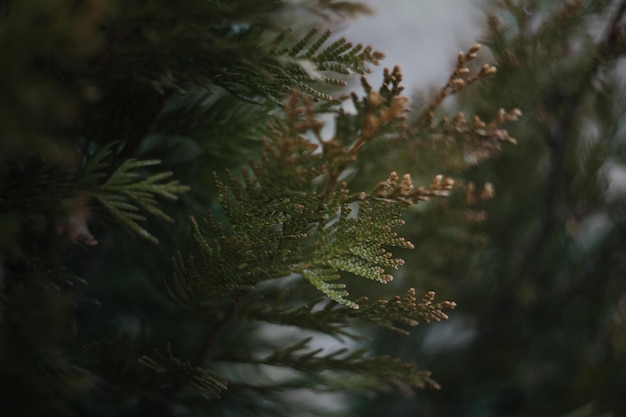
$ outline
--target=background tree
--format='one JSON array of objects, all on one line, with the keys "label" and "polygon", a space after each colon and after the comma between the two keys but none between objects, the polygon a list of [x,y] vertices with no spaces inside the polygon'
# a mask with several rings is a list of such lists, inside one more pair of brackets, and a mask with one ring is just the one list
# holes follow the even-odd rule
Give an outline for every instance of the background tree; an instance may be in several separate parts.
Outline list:
[{"label": "background tree", "polygon": [[[500,110],[491,115],[445,118],[434,114],[444,98],[495,73],[489,64],[472,68],[480,48],[477,44],[460,56],[447,85],[432,100],[417,104],[415,120],[408,121],[400,68],[385,70],[383,84],[375,89],[363,78],[362,93],[340,98],[336,91],[350,74],[364,74],[383,57],[381,52],[334,37],[320,28],[337,18],[367,12],[359,3],[325,1],[293,2],[249,0],[221,1],[7,0],[0,2],[0,226],[0,275],[2,287],[0,326],[0,390],[3,415],[304,415],[311,404],[293,401],[294,391],[373,392],[391,388],[405,392],[438,384],[413,363],[369,353],[358,324],[379,325],[401,333],[421,323],[446,319],[453,302],[436,300],[433,291],[398,287],[393,295],[375,294],[363,282],[387,283],[403,262],[393,248],[412,249],[413,245],[395,233],[403,213],[421,202],[451,194],[455,181],[440,175],[443,170],[458,172],[469,163],[497,155],[501,144],[514,141],[502,126],[520,117],[518,109]],[[330,351],[315,347],[312,335],[330,335],[344,344]],[[465,191],[477,201],[491,196],[490,187],[478,192],[470,187]],[[323,129],[323,117],[333,121],[329,131]],[[381,173],[379,169],[395,159],[398,163]],[[422,163],[400,157],[410,152]],[[269,333],[276,327],[296,332]],[[348,100],[354,111],[342,110]]]},{"label": "background tree", "polygon": [[406,232],[412,242],[425,242],[413,257],[406,257],[406,282],[427,286],[457,301],[458,308],[445,325],[419,330],[412,341],[403,343],[387,335],[381,339],[381,351],[399,353],[392,346],[402,345],[401,356],[424,360],[445,389],[428,395],[420,395],[412,400],[384,398],[359,409],[359,414],[441,416],[615,416],[624,414],[624,260],[624,190],[623,186],[625,2],[601,1],[551,2],[546,1],[500,2],[489,17],[485,42],[493,54],[499,71],[479,95],[465,95],[457,104],[491,114],[499,105],[520,107],[525,117],[513,126],[511,134],[518,139],[518,147],[506,148],[500,156],[465,172],[463,177],[478,184],[492,181],[498,194],[485,205],[487,220],[471,228],[466,221],[452,222],[455,210],[418,212],[407,223],[420,225]]}]

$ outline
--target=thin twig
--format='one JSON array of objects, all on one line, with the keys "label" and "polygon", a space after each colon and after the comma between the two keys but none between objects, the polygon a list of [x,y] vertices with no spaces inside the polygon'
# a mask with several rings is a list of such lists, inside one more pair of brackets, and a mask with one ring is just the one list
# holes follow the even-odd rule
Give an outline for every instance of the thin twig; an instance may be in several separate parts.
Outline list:
[{"label": "thin twig", "polygon": [[133,140],[129,142],[120,155],[120,161],[133,156],[146,138],[153,130],[157,120],[165,105],[172,95],[174,91],[171,87],[162,93],[159,97],[148,120],[143,129],[139,131]]}]

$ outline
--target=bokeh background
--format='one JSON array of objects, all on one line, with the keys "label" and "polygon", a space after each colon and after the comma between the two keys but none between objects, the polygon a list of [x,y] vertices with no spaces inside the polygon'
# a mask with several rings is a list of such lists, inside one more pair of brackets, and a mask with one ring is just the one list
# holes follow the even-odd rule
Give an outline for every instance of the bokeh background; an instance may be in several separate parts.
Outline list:
[{"label": "bokeh background", "polygon": [[[583,2],[584,12],[568,10],[573,2],[514,2],[513,12],[504,12],[494,3],[473,1],[398,1],[370,2],[378,14],[348,26],[350,37],[368,42],[387,53],[386,66],[401,65],[416,107],[447,81],[458,52],[477,42],[486,42],[493,50],[484,52],[483,59],[498,66],[498,73],[488,81],[445,103],[444,112],[489,115],[501,108],[519,108],[525,116],[509,130],[519,143],[505,148],[500,157],[456,174],[466,182],[495,184],[496,197],[484,205],[486,220],[469,225],[458,218],[454,200],[447,204],[432,203],[429,208],[411,213],[405,233],[418,249],[405,257],[407,264],[395,286],[411,285],[457,301],[458,307],[447,322],[420,327],[409,338],[382,331],[374,338],[380,352],[398,354],[433,371],[433,376],[442,386],[441,390],[421,392],[409,399],[397,392],[369,401],[355,401],[355,416],[615,416],[626,415],[626,253],[624,213],[625,71],[624,59],[605,48],[613,46],[610,27],[623,29],[623,16],[613,21],[621,2]],[[500,29],[491,32],[486,21],[489,10],[497,15]]]},{"label": "bokeh background", "polygon": [[[385,53],[386,57],[381,66],[392,67],[399,64],[403,70],[407,92],[427,89],[445,84],[454,65],[457,52],[466,50],[485,33],[485,11],[489,8],[485,0],[468,0],[464,1],[450,0],[423,0],[419,1],[399,0],[380,1],[368,0],[363,2],[372,8],[374,13],[369,16],[361,16],[357,19],[346,21],[343,31],[337,32],[349,39],[370,45]],[[382,77],[380,69],[375,68],[371,77],[374,86]]]}]

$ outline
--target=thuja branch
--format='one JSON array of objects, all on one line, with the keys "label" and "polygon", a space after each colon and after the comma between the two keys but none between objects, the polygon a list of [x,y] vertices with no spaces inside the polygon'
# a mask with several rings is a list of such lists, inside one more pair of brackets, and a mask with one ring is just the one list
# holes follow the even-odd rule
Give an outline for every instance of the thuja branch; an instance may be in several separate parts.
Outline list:
[{"label": "thuja branch", "polygon": [[391,71],[385,67],[383,83],[378,91],[374,91],[365,77],[361,77],[361,83],[366,95],[360,100],[355,93],[351,95],[353,103],[359,112],[360,124],[358,128],[358,135],[354,141],[347,146],[342,143],[343,138],[337,136],[329,141],[320,141],[323,147],[325,157],[327,161],[328,170],[326,185],[319,208],[322,208],[330,195],[337,186],[339,178],[346,168],[357,160],[359,153],[364,146],[379,135],[393,126],[399,129],[403,127],[408,110],[406,106],[409,101],[408,97],[400,95],[404,88],[400,85],[402,78],[401,68],[397,66]]},{"label": "thuja branch", "polygon": [[[335,133],[331,140],[321,140],[322,124],[310,100],[293,93],[283,105],[283,110],[268,127],[268,134],[258,160],[249,162],[249,169],[243,169],[241,179],[229,174],[226,183],[216,178],[218,199],[228,223],[218,227],[209,220],[209,237],[197,229],[196,237],[200,252],[186,258],[181,255],[175,258],[175,274],[172,294],[179,302],[192,310],[206,313],[207,299],[230,300],[240,291],[249,292],[259,282],[298,273],[333,301],[357,309],[358,304],[348,299],[348,293],[340,280],[342,271],[386,284],[392,279],[389,270],[397,269],[404,261],[395,258],[388,248],[395,247],[412,248],[411,244],[397,235],[394,229],[403,224],[401,215],[407,207],[429,198],[447,195],[454,184],[452,180],[437,175],[429,187],[414,187],[409,173],[399,177],[395,172],[371,191],[351,195],[341,176],[349,166],[354,165],[361,151],[370,142],[404,134],[407,98],[400,95],[402,73],[398,67],[392,71],[386,70],[383,84],[377,92],[363,79],[364,97],[351,96],[356,108],[356,115],[338,111]],[[503,113],[496,119],[497,124],[513,118],[516,114]],[[311,134],[319,140],[322,149],[310,140]],[[492,133],[502,139],[509,138],[494,129]],[[220,313],[230,308],[220,301]],[[483,128],[492,131],[491,126],[484,124]]]},{"label": "thuja branch", "polygon": [[478,57],[478,52],[481,48],[481,44],[473,44],[466,53],[459,52],[456,66],[447,83],[430,102],[420,114],[417,119],[415,125],[420,125],[425,124],[430,125],[433,119],[433,113],[440,105],[445,98],[449,96],[457,93],[466,87],[496,72],[496,68],[488,64],[484,64],[478,73],[470,75],[471,71],[466,65]]}]

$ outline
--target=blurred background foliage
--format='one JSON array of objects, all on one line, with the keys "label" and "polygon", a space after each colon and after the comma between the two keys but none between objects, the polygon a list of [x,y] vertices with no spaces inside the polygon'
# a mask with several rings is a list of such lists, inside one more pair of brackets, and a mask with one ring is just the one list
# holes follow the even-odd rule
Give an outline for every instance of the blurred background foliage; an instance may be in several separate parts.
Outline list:
[{"label": "blurred background foliage", "polygon": [[379,350],[416,358],[427,367],[443,388],[436,392],[422,392],[408,401],[395,394],[356,405],[357,415],[380,416],[620,416],[626,414],[626,316],[626,216],[626,168],[623,149],[626,144],[626,117],[625,2],[604,1],[536,1],[504,1],[492,4],[483,41],[491,50],[498,73],[480,88],[466,92],[451,107],[492,115],[499,106],[520,108],[524,116],[509,129],[518,145],[505,148],[499,157],[459,174],[467,182],[495,184],[495,197],[482,205],[486,219],[473,225],[460,215],[463,198],[433,203],[430,210],[415,210],[404,233],[418,248],[405,256],[407,262],[401,282],[433,289],[459,304],[447,322],[417,330],[408,341],[384,332],[376,334]]}]

